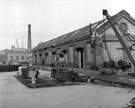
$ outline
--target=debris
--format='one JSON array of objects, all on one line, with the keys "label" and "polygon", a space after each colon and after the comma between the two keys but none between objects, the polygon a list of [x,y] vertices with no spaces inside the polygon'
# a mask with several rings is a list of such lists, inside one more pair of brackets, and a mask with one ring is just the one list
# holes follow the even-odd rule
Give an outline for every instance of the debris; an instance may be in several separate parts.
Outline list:
[{"label": "debris", "polygon": [[135,108],[135,97],[131,99],[127,104],[127,108]]}]

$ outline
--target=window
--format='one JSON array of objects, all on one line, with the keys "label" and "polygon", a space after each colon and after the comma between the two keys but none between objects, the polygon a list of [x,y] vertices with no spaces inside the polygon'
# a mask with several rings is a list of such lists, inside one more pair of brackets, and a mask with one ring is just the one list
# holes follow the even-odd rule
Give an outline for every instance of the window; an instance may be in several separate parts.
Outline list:
[{"label": "window", "polygon": [[23,57],[22,55],[21,60],[24,60],[24,56]]},{"label": "window", "polygon": [[13,60],[13,56],[10,56],[10,60]]},{"label": "window", "polygon": [[123,23],[120,23],[120,30],[121,28],[122,32],[126,33],[124,32],[127,32],[128,28],[127,24],[125,22],[121,22]]},{"label": "window", "polygon": [[19,58],[20,57],[16,56],[16,60],[19,60]]}]

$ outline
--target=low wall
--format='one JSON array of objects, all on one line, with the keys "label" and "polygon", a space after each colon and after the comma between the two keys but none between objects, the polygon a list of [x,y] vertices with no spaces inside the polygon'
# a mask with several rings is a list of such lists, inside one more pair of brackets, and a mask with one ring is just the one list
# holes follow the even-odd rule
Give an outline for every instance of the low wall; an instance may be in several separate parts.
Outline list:
[{"label": "low wall", "polygon": [[18,71],[18,67],[20,66],[16,65],[0,65],[0,72],[5,72],[14,71]]}]

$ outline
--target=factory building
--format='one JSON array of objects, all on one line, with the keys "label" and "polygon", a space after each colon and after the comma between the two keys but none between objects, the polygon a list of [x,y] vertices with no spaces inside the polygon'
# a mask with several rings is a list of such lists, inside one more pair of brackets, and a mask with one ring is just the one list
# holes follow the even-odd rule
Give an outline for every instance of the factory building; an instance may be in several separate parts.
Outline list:
[{"label": "factory building", "polygon": [[12,63],[16,64],[24,62],[30,63],[31,64],[32,63],[32,59],[31,46],[31,24],[28,24],[28,48],[27,49],[23,48],[19,48],[18,42],[16,40],[17,46],[17,47],[16,49],[14,45],[11,46],[11,50],[7,50],[5,51],[6,55],[5,53],[6,56],[5,61],[8,63]]},{"label": "factory building", "polygon": [[14,48],[10,50],[9,50],[5,53],[7,53],[7,62],[10,63],[17,63],[15,64],[23,62],[28,62],[28,50],[27,50],[24,48]]},{"label": "factory building", "polygon": [[[68,66],[75,68],[77,68],[92,69],[96,67],[100,67],[103,63],[103,62],[111,60],[116,62],[120,60],[121,59],[127,62],[130,62],[126,54],[119,41],[107,20],[108,19],[103,19],[99,21],[86,26],[71,32],[55,38],[46,42],[44,42],[38,45],[34,48],[32,49],[33,59],[33,64],[38,66],[41,67],[49,66],[50,64],[55,62],[57,57],[58,57],[58,54],[63,53],[64,55],[65,61]],[[122,38],[130,50],[133,57],[134,59],[135,57],[134,43],[135,39],[135,19],[131,17],[129,13],[128,13],[124,10],[123,10],[118,13],[117,14],[112,16],[111,19],[113,23],[119,32],[121,34]]]}]

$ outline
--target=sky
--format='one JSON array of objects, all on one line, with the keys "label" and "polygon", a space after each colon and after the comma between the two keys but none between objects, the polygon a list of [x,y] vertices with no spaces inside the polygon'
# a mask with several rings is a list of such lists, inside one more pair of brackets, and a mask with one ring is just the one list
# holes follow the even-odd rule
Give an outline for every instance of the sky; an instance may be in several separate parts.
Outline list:
[{"label": "sky", "polygon": [[17,48],[16,43],[16,38],[18,41],[19,47],[22,48],[27,48],[28,26],[28,24],[31,24],[31,32],[32,44],[32,48],[36,46],[38,43],[47,41],[54,38],[65,34],[72,31],[80,28],[89,24],[103,19],[102,11],[103,9],[107,9],[109,14],[112,15],[116,14],[123,9],[127,11],[131,16],[135,18],[135,8],[134,4],[135,4],[134,0],[0,0],[0,50],[9,49],[11,49],[11,45],[15,45]]}]

